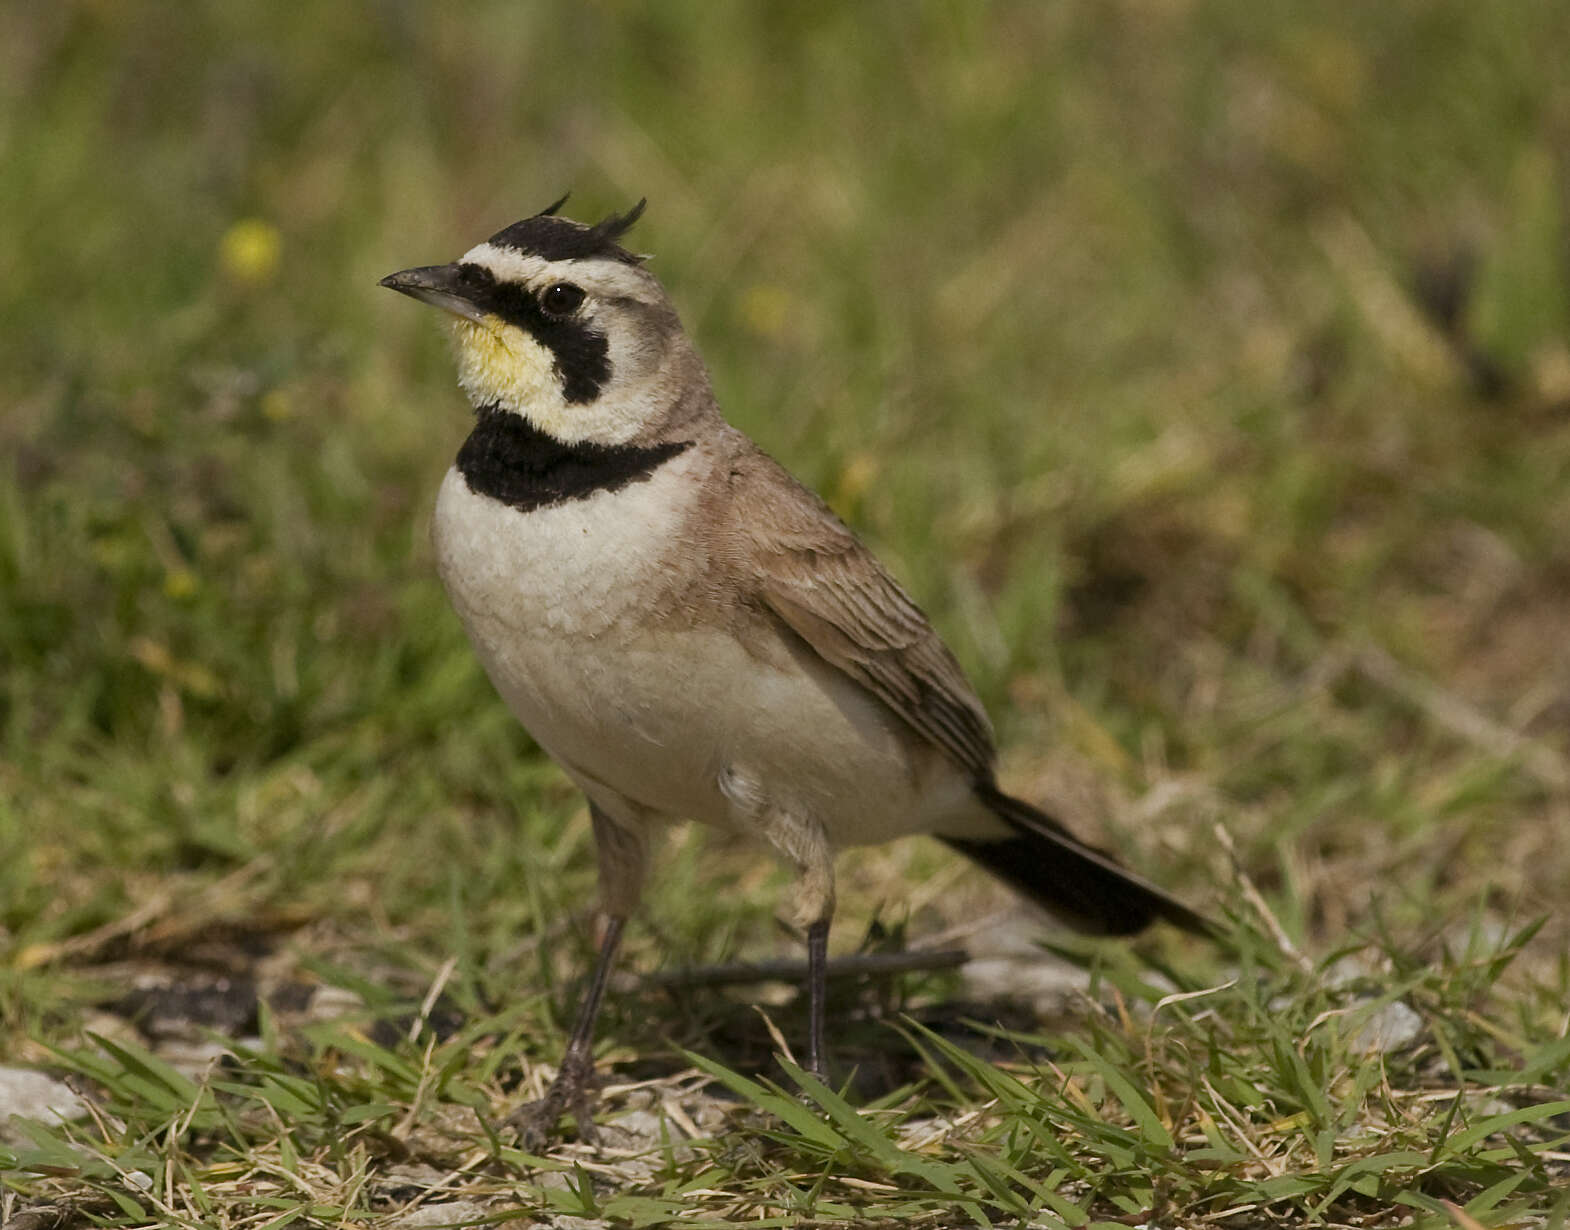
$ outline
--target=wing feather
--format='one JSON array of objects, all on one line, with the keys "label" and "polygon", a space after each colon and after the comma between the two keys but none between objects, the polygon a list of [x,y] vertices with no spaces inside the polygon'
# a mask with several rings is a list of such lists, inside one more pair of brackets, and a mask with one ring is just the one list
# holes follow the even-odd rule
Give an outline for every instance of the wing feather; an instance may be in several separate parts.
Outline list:
[{"label": "wing feather", "polygon": [[992,781],[995,755],[991,725],[956,659],[940,639],[921,610],[854,534],[816,497],[764,454],[756,453],[733,462],[730,488],[733,499],[745,503],[727,519],[743,576],[752,588],[751,598],[773,612],[825,660],[861,684],[918,733],[930,740],[979,781]]}]

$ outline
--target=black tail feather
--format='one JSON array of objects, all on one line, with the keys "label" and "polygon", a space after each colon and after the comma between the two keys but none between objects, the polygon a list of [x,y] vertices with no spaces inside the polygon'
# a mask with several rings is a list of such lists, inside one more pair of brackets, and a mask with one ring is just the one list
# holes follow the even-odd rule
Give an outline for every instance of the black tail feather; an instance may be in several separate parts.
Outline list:
[{"label": "black tail feather", "polygon": [[1086,933],[1118,936],[1134,934],[1157,920],[1164,920],[1190,932],[1214,938],[1221,933],[1216,925],[1149,882],[1121,867],[1111,856],[1081,842],[1056,820],[1029,804],[1005,794],[989,783],[977,786],[977,794],[984,804],[1013,829],[1013,835],[994,841],[945,837],[944,841],[1052,913]]}]

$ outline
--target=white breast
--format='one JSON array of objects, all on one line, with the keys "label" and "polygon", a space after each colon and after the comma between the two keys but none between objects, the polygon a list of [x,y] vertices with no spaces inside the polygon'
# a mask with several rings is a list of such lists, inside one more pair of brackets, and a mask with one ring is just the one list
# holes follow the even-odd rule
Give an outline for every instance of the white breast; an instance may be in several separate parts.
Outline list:
[{"label": "white breast", "polygon": [[634,610],[647,607],[653,593],[667,589],[672,581],[672,550],[687,516],[693,484],[684,480],[686,457],[677,457],[643,481],[525,513],[471,490],[456,467],[448,471],[438,496],[433,523],[433,538],[439,571],[460,615],[473,634],[478,628],[529,636],[550,634],[578,640],[600,636]]},{"label": "white breast", "polygon": [[670,460],[645,481],[525,513],[472,491],[456,468],[449,471],[438,495],[432,538],[442,580],[488,674],[510,708],[541,746],[568,769],[613,783],[631,797],[683,814],[706,809],[715,787],[691,740],[680,739],[682,680],[667,637],[649,642],[660,621],[651,619],[651,608],[679,601],[702,562],[690,544],[682,547],[688,513],[698,490],[685,455]]}]

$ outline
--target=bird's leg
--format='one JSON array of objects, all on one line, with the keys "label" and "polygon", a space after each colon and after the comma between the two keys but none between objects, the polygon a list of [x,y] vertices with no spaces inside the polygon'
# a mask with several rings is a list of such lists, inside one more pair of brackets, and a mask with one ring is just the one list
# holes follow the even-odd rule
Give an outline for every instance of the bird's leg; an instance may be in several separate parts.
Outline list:
[{"label": "bird's leg", "polygon": [[627,918],[639,902],[648,864],[648,826],[630,803],[620,799],[616,806],[617,820],[600,803],[590,799],[590,813],[598,858],[600,895],[607,922],[589,987],[584,994],[558,1073],[543,1098],[519,1108],[508,1120],[518,1129],[525,1148],[536,1152],[551,1136],[563,1111],[571,1108],[582,1138],[591,1142],[597,1137],[593,1122],[593,1038],[597,1016]]},{"label": "bird's leg", "polygon": [[808,967],[807,984],[809,1007],[807,1068],[819,1080],[827,1082],[827,1061],[824,1035],[825,1025],[825,1003],[827,991],[827,942],[831,919],[822,918],[810,923],[807,932]]},{"label": "bird's leg", "polygon": [[527,1151],[536,1151],[550,1138],[562,1113],[569,1108],[577,1121],[580,1137],[591,1142],[597,1139],[592,1117],[594,1088],[593,1043],[595,1024],[626,920],[625,915],[611,914],[608,919],[590,984],[581,1002],[557,1075],[542,1098],[525,1104],[510,1116],[508,1122],[518,1129],[521,1141]]},{"label": "bird's leg", "polygon": [[827,943],[835,902],[833,853],[820,824],[784,811],[770,814],[763,830],[769,841],[795,864],[798,873],[793,911],[797,925],[805,925],[808,961],[807,978],[808,1010],[807,1070],[821,1080],[827,1080],[827,1050],[825,1040],[825,1024],[827,985]]},{"label": "bird's leg", "polygon": [[825,1079],[827,1064],[825,1040],[825,1005],[827,985],[827,940],[835,903],[834,855],[822,823],[809,814],[774,802],[761,778],[733,762],[720,774],[719,787],[729,801],[738,826],[758,834],[797,871],[791,922],[806,929],[808,953],[807,993],[809,1014],[807,1067],[818,1079]]}]

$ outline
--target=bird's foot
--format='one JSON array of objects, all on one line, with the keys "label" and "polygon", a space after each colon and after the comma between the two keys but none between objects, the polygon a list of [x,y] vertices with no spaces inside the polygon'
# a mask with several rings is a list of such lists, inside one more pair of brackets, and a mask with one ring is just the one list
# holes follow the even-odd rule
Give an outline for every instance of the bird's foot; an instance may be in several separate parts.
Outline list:
[{"label": "bird's foot", "polygon": [[563,1112],[570,1110],[577,1124],[579,1138],[590,1144],[599,1144],[599,1135],[593,1120],[594,1108],[599,1096],[591,1052],[569,1049],[564,1056],[557,1075],[542,1098],[525,1103],[516,1109],[506,1121],[518,1134],[520,1144],[526,1152],[537,1153],[553,1139]]}]

